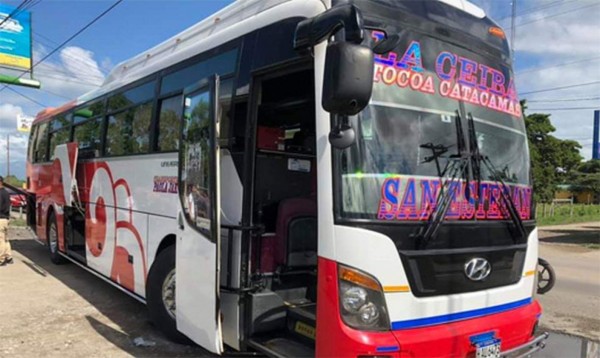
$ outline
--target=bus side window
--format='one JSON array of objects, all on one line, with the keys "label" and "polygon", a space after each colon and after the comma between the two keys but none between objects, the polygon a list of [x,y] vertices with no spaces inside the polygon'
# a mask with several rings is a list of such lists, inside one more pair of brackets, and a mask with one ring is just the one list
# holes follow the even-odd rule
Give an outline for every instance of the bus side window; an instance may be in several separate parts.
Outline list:
[{"label": "bus side window", "polygon": [[157,127],[158,131],[157,136],[156,150],[160,152],[175,151],[179,149],[180,123],[181,121],[182,95],[177,95],[175,96],[166,98],[161,100],[159,106],[160,110]]},{"label": "bus side window", "polygon": [[196,83],[200,80],[215,73],[222,77],[235,72],[237,61],[238,48],[193,64],[182,69],[164,76],[161,81],[160,96],[166,95],[183,90],[185,88]]},{"label": "bus side window", "polygon": [[38,130],[36,141],[34,156],[34,162],[44,162],[48,160],[48,122],[39,125]]},{"label": "bus side window", "polygon": [[229,141],[232,136],[231,130],[232,112],[233,111],[232,104],[232,94],[234,82],[234,78],[229,78],[227,79],[222,79],[220,83],[219,94],[219,138],[223,139],[228,140],[227,148],[233,144]]},{"label": "bus side window", "polygon": [[38,125],[34,125],[31,130],[28,143],[28,159],[30,162],[34,162],[34,156],[35,148],[37,133]]},{"label": "bus side window", "polygon": [[49,141],[50,143],[49,152],[50,160],[53,160],[55,157],[55,153],[54,155],[55,150],[58,145],[63,144],[69,142],[71,129],[70,127],[66,127],[54,132],[50,133],[50,137]]},{"label": "bus side window", "polygon": [[109,116],[107,123],[106,146],[105,151],[106,155],[114,156],[123,155],[140,154],[149,152],[150,128],[153,104],[149,102]]},{"label": "bus side window", "polygon": [[50,160],[53,160],[55,157],[54,153],[56,146],[66,143],[70,141],[71,131],[71,114],[67,115],[63,115],[56,118],[50,122],[50,126],[49,143],[50,143],[49,152]]},{"label": "bus side window", "polygon": [[85,158],[89,158],[98,157],[99,155],[101,140],[101,127],[103,117],[100,117],[88,120],[75,125],[73,135],[73,140],[78,143],[78,147],[80,150],[80,157]]}]

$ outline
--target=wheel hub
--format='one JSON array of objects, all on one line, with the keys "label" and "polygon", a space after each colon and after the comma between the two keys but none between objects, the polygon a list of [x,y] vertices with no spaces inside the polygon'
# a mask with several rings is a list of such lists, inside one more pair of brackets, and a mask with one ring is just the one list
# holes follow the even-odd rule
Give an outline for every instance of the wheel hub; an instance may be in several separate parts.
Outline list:
[{"label": "wheel hub", "polygon": [[49,232],[49,243],[50,249],[52,253],[56,253],[57,251],[58,241],[58,237],[57,228],[55,224],[51,224]]},{"label": "wheel hub", "polygon": [[163,304],[166,310],[173,319],[177,318],[176,317],[176,306],[175,291],[176,285],[175,287],[176,282],[175,277],[175,269],[172,269],[167,275],[163,282],[162,289],[162,298]]}]

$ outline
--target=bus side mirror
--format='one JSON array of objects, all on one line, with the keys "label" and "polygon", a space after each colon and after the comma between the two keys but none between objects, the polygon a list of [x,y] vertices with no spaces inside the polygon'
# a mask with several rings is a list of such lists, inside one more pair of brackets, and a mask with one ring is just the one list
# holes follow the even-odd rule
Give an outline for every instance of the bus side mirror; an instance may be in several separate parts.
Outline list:
[{"label": "bus side mirror", "polygon": [[368,104],[371,97],[373,85],[374,53],[370,48],[360,45],[347,42],[335,41],[328,45],[326,54],[322,101],[322,105],[325,110],[331,113],[341,115],[355,115],[361,111]]}]

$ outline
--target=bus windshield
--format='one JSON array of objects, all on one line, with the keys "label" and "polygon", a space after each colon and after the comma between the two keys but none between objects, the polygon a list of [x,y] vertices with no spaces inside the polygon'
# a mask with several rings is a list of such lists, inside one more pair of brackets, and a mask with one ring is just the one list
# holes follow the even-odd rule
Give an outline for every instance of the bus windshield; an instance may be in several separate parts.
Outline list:
[{"label": "bus windshield", "polygon": [[[467,182],[457,183],[447,219],[506,219],[499,207],[499,188],[493,179],[499,175],[510,187],[522,219],[530,219],[531,194],[528,150],[524,124],[513,81],[512,69],[502,61],[417,32],[401,31],[398,46],[391,52],[382,56],[376,56],[373,94],[370,104],[357,116],[350,118],[358,138],[354,145],[336,154],[336,170],[338,174],[338,217],[349,219],[396,220],[426,220],[431,213],[442,182],[440,175],[458,151],[457,119],[462,118],[461,124],[466,138],[468,117],[473,119],[479,150],[494,163],[494,174],[482,167],[480,192],[471,190],[481,195],[464,195]],[[371,42],[383,38],[382,33],[372,32]],[[436,160],[432,147],[443,153]],[[475,180],[468,184],[474,189]]]}]

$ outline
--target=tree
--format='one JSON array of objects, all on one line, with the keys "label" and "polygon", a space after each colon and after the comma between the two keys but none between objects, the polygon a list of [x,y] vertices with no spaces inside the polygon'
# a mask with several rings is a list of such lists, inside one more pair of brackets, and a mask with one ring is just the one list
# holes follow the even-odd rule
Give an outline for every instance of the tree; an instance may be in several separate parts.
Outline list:
[{"label": "tree", "polygon": [[25,181],[19,179],[15,176],[14,175],[11,175],[4,177],[4,182],[10,185],[18,188],[22,188]]},{"label": "tree", "polygon": [[588,190],[595,194],[596,197],[600,195],[600,159],[592,159],[588,161],[583,163],[578,166],[577,170],[572,173],[571,178],[574,187],[577,192],[582,192]]},{"label": "tree", "polygon": [[[561,140],[551,135],[556,129],[551,122],[549,114],[543,114],[535,113],[525,116],[525,122],[529,145],[532,168],[534,200],[537,202],[548,202],[553,199],[557,184],[566,182],[572,173],[579,165],[582,159],[579,150],[581,147],[578,142],[570,140]],[[523,100],[521,104],[526,111],[526,104]]]}]

